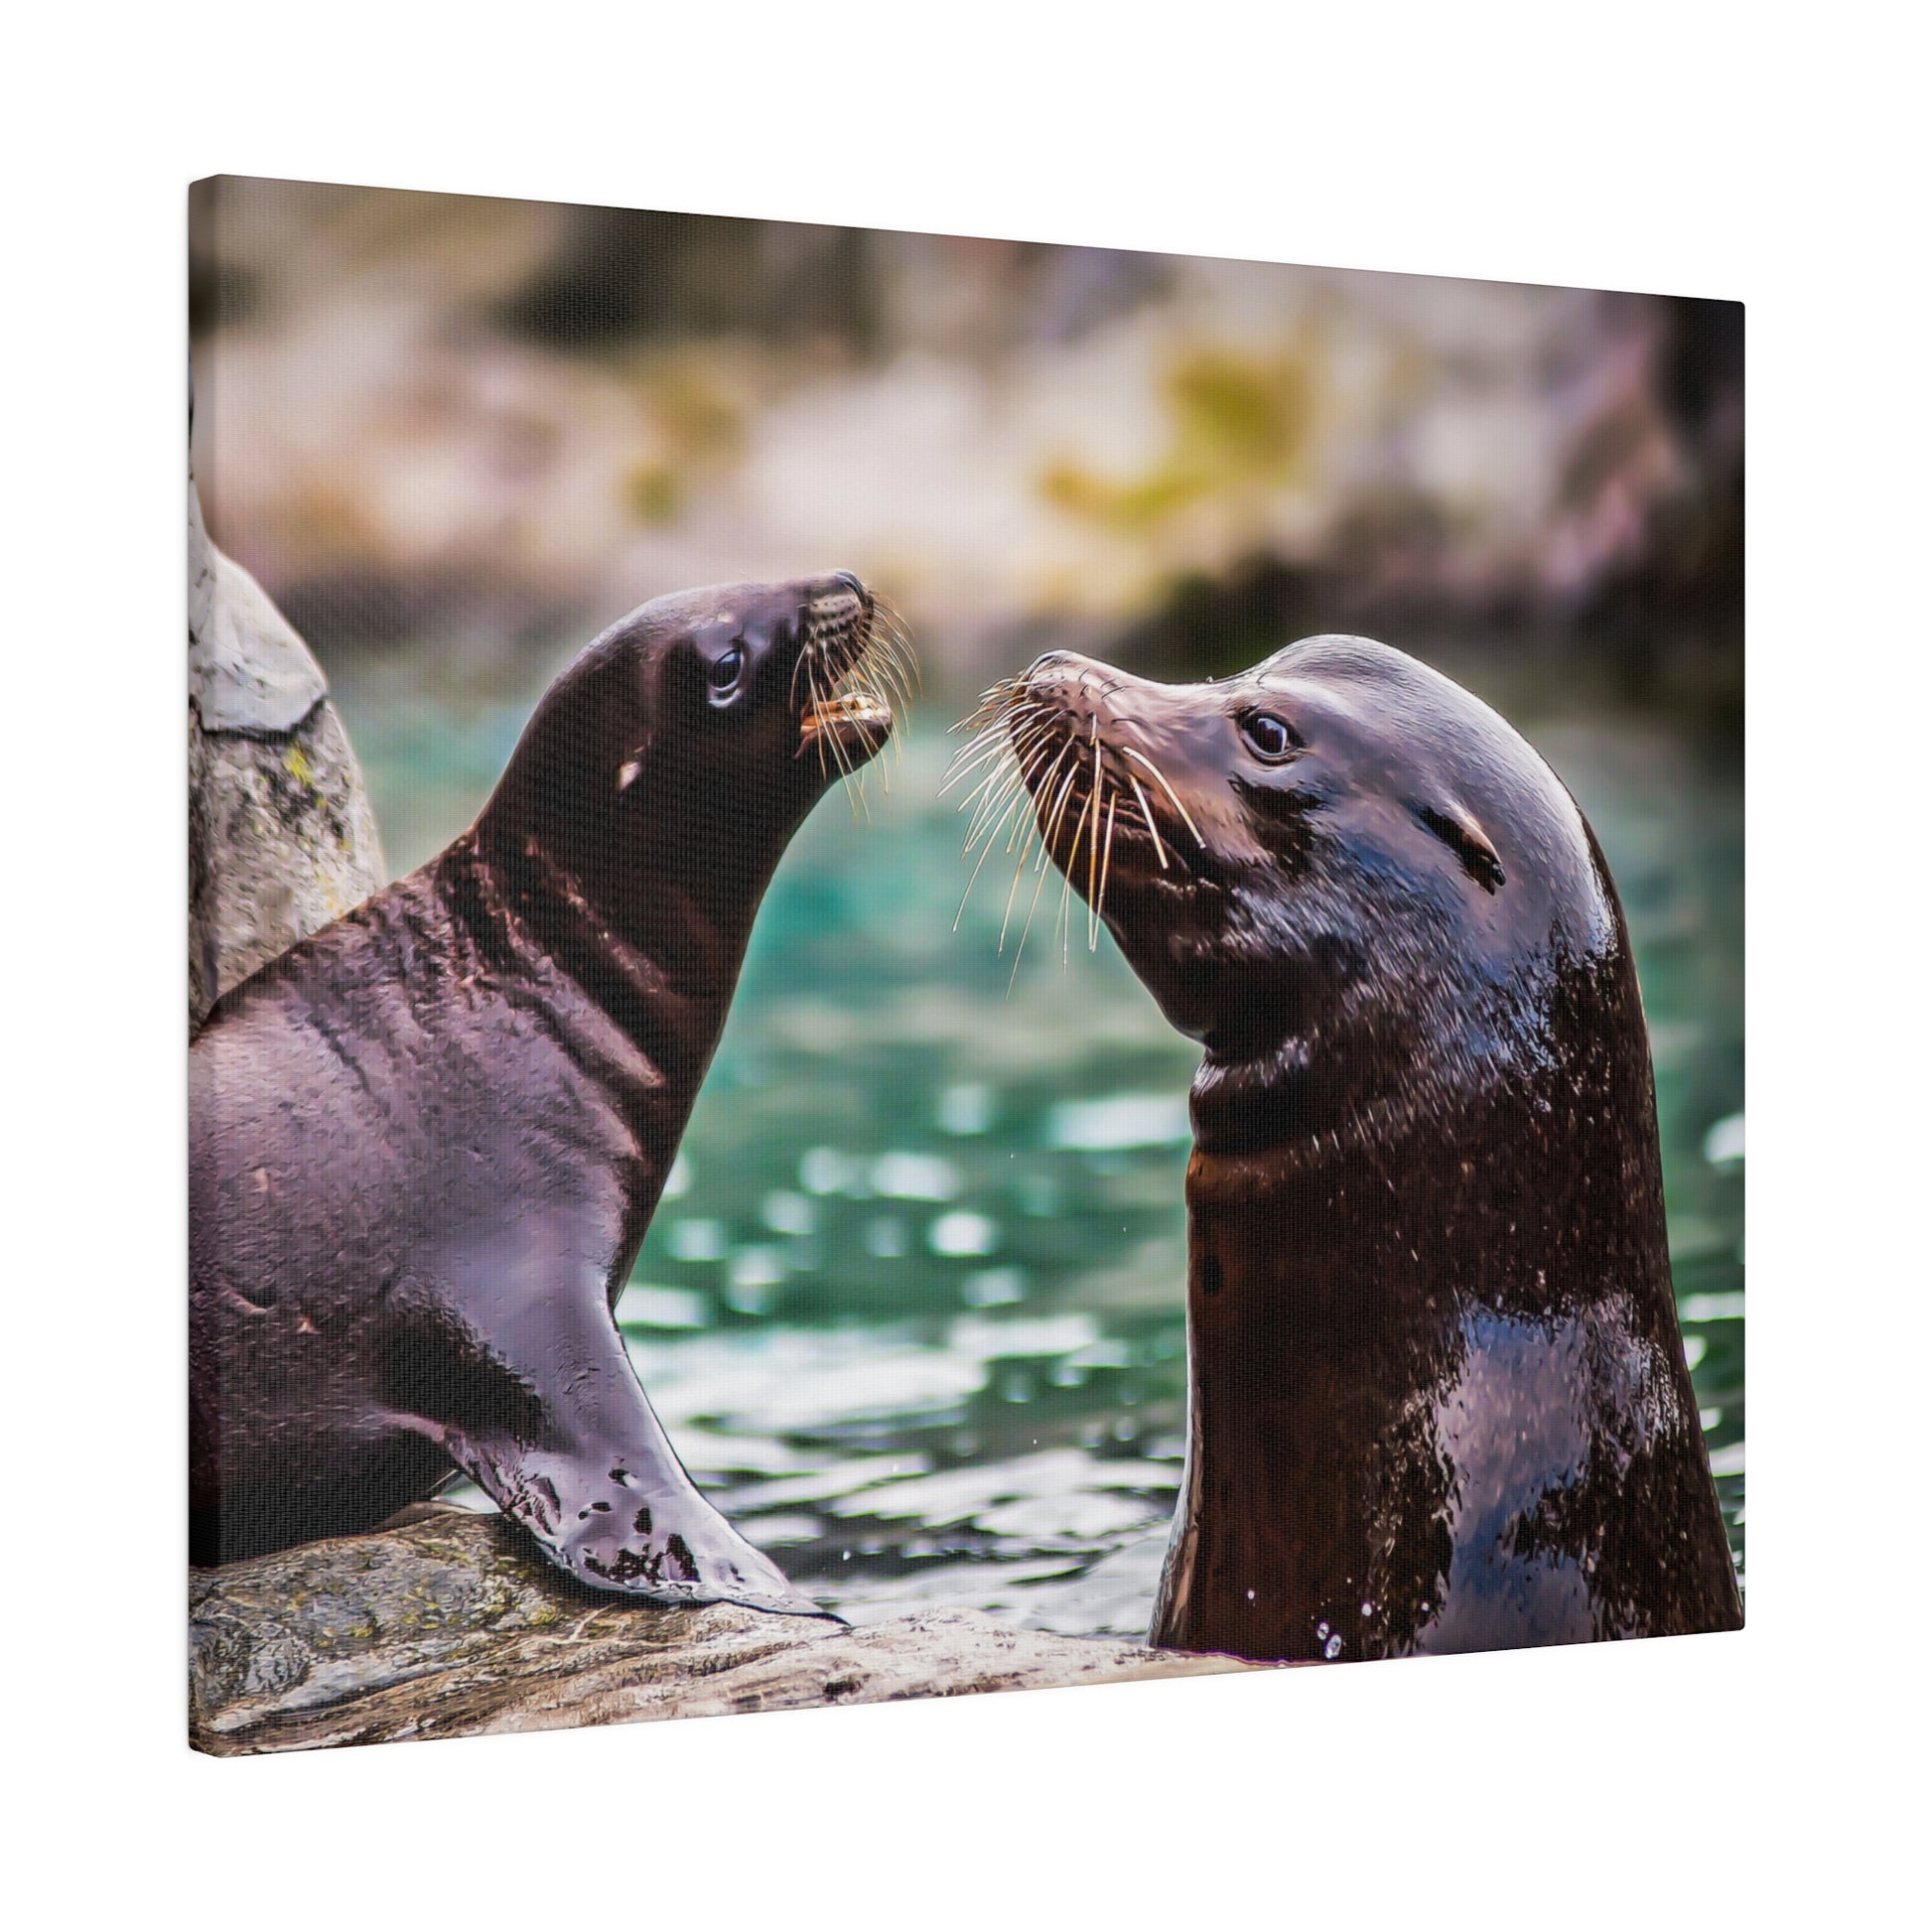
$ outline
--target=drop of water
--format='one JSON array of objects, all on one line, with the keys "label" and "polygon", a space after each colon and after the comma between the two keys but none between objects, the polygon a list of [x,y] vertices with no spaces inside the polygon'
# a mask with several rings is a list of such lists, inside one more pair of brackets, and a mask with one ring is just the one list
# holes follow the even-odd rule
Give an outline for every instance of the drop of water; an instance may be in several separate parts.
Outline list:
[{"label": "drop of water", "polygon": [[1323,1647],[1323,1654],[1326,1659],[1333,1660],[1339,1656],[1343,1647],[1342,1640],[1339,1635],[1330,1635]]},{"label": "drop of water", "polygon": [[1372,1600],[1364,1600],[1361,1606],[1361,1614],[1364,1619],[1373,1617],[1375,1606]]}]

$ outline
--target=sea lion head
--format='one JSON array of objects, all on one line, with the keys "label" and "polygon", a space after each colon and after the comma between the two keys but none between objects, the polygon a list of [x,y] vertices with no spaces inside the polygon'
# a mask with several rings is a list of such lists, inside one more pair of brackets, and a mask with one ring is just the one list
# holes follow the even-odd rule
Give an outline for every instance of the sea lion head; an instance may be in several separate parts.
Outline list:
[{"label": "sea lion head", "polygon": [[1048,853],[1109,928],[1172,1024],[1207,1048],[1194,1095],[1197,1137],[1261,1145],[1326,1131],[1423,1082],[1472,1086],[1539,1053],[1540,1010],[1561,972],[1600,959],[1621,945],[1621,924],[1607,873],[1577,805],[1536,752],[1490,708],[1423,663],[1364,637],[1325,635],[1300,640],[1238,676],[1185,686],[1150,682],[1069,651],[1051,651],[989,696],[979,722],[1006,739],[1012,790],[1024,785]]},{"label": "sea lion head", "polygon": [[687,897],[756,900],[790,836],[830,784],[863,768],[885,745],[896,724],[891,695],[910,665],[895,621],[856,575],[841,572],[780,583],[720,586],[660,598],[633,610],[586,647],[542,698],[478,827],[484,850],[507,866],[538,857],[621,927],[625,906],[668,883]]}]

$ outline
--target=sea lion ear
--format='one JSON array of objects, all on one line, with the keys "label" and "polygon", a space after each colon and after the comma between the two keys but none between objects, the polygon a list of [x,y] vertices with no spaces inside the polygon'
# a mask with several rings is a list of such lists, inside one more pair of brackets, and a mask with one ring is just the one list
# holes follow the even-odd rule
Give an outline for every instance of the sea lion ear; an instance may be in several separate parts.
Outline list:
[{"label": "sea lion ear", "polygon": [[1419,822],[1452,851],[1466,874],[1487,893],[1494,895],[1507,879],[1500,858],[1479,822],[1466,808],[1450,800],[1442,808],[1419,806],[1414,809]]}]

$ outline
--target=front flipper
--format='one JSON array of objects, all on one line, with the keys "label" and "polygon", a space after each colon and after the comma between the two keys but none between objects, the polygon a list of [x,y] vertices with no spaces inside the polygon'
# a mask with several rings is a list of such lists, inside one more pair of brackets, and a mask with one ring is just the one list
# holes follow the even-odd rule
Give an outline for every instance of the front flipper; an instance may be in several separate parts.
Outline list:
[{"label": "front flipper", "polygon": [[504,1244],[467,1268],[454,1300],[466,1334],[455,1353],[468,1358],[436,1420],[451,1458],[510,1516],[525,1525],[551,1559],[589,1586],[673,1603],[738,1602],[760,1610],[821,1616],[831,1614],[793,1588],[775,1565],[742,1538],[702,1496],[680,1463],[633,1373],[606,1300],[602,1277],[527,1238]]},{"label": "front flipper", "polygon": [[600,1446],[556,1439],[532,1445],[502,1438],[479,1440],[459,1430],[445,1432],[451,1457],[510,1516],[524,1524],[551,1559],[589,1586],[675,1603],[738,1602],[760,1610],[809,1615],[829,1614],[792,1587],[777,1567],[737,1533],[694,1487],[638,1392],[639,1418],[621,1439],[605,1439]]}]

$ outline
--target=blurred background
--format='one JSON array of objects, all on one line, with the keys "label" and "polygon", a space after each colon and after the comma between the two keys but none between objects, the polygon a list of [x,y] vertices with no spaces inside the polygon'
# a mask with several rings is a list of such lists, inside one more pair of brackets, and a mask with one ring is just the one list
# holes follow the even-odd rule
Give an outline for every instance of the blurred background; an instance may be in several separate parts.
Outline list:
[{"label": "blurred background", "polygon": [[1234,669],[1311,631],[1364,631],[1431,661],[1502,709],[1570,783],[1603,843],[1630,917],[1652,1034],[1679,1310],[1736,1558],[1743,1565],[1743,312],[1725,303],[220,177],[193,191],[190,235],[196,473],[212,538],[255,573],[320,657],[367,777],[392,872],[428,859],[475,816],[545,683],[596,630],[646,598],[700,584],[854,568],[905,616],[925,673],[900,764],[877,769],[862,811],[834,791],[779,868],[725,1038],[620,1315],[640,1372],[689,1466],[794,1580],[855,1619],[942,1601],[1061,1630],[1144,1631],[1180,1469],[1187,1086],[1194,1062],[1111,948],[1035,931],[1022,958],[996,948],[1010,875],[991,863],[962,910],[961,821],[938,795],[953,723],[984,684],[1059,643],[1175,679]]}]

